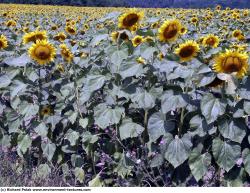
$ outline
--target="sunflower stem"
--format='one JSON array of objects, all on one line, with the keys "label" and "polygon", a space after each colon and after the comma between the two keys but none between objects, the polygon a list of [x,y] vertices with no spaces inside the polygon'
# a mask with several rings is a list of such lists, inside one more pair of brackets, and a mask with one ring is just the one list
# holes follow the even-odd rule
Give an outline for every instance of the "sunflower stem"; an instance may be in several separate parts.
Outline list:
[{"label": "sunflower stem", "polygon": [[38,75],[39,77],[38,82],[39,86],[38,84],[38,99],[39,109],[38,120],[41,121],[41,104],[42,98],[41,94],[42,90],[42,86],[41,75],[41,70],[39,66]]}]

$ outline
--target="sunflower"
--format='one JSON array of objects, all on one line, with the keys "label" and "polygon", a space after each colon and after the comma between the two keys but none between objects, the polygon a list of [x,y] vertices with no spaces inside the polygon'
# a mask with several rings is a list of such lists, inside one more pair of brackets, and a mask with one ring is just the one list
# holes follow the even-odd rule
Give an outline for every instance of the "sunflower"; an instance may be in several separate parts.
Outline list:
[{"label": "sunflower", "polygon": [[46,40],[37,40],[36,43],[35,43],[30,47],[28,52],[29,52],[30,57],[37,62],[39,63],[37,64],[43,65],[48,63],[54,60],[54,58],[56,54],[56,50],[52,44],[51,44]]},{"label": "sunflower", "polygon": [[63,65],[61,64],[57,64],[56,67],[56,71],[57,69],[60,73],[64,73],[65,71],[65,69]]},{"label": "sunflower", "polygon": [[187,33],[187,29],[184,25],[182,28],[181,26],[180,33],[182,35],[183,35]]},{"label": "sunflower", "polygon": [[41,108],[43,109],[40,110],[40,115],[43,116],[48,116],[52,114],[52,108],[49,106],[45,106]]},{"label": "sunflower", "polygon": [[208,35],[204,37],[202,43],[205,47],[207,46],[215,48],[218,46],[220,39],[219,41],[219,37],[212,34],[208,34]]},{"label": "sunflower", "polygon": [[132,43],[134,47],[136,47],[144,41],[142,40],[144,40],[142,36],[136,35],[138,36],[136,36],[132,39]]},{"label": "sunflower", "polygon": [[71,62],[74,56],[73,54],[69,49],[66,44],[61,44],[60,46],[61,50],[61,54],[64,59],[68,62]]},{"label": "sunflower", "polygon": [[16,22],[14,20],[10,20],[5,23],[7,27],[11,27],[12,25],[12,27],[16,26]]},{"label": "sunflower", "polygon": [[111,33],[111,38],[113,42],[117,42],[117,40],[119,36],[119,32],[115,31]]},{"label": "sunflower", "polygon": [[193,40],[189,40],[184,43],[179,45],[179,47],[175,49],[175,54],[176,54],[181,58],[179,59],[183,62],[189,61],[194,57],[196,56],[200,49],[198,44],[194,41]]},{"label": "sunflower", "polygon": [[76,27],[74,26],[66,26],[65,29],[66,32],[71,35],[75,35],[77,32]]},{"label": "sunflower", "polygon": [[58,29],[58,26],[54,25],[52,27],[51,25],[51,30],[55,31],[56,30]]},{"label": "sunflower", "polygon": [[54,39],[58,41],[63,42],[67,37],[64,32],[60,32],[54,36]]},{"label": "sunflower", "polygon": [[248,56],[246,52],[242,53],[232,50],[226,50],[226,52],[225,53],[221,53],[215,58],[215,62],[213,66],[214,71],[218,73],[229,73],[227,74],[236,73],[237,78],[241,78],[247,73],[249,65],[248,64]]},{"label": "sunflower", "polygon": [[146,62],[144,58],[140,57],[135,60],[140,64],[145,64]]},{"label": "sunflower", "polygon": [[153,42],[154,40],[152,36],[146,36],[143,40],[143,42]]},{"label": "sunflower", "polygon": [[23,37],[23,43],[26,44],[30,42],[34,42],[34,43],[38,40],[47,40],[47,35],[46,31],[39,31],[38,30],[28,33],[26,33]]},{"label": "sunflower", "polygon": [[0,50],[5,48],[9,45],[8,44],[6,36],[2,35],[0,37]]},{"label": "sunflower", "polygon": [[161,51],[157,56],[160,61],[163,60],[164,56],[164,55]]},{"label": "sunflower", "polygon": [[192,17],[190,21],[192,22],[190,23],[197,24],[199,20],[198,17]]},{"label": "sunflower", "polygon": [[232,32],[232,37],[237,38],[241,35],[242,35],[242,31],[237,29]]},{"label": "sunflower", "polygon": [[133,9],[128,12],[121,15],[118,20],[118,27],[122,29],[126,29],[130,30],[134,28],[132,27],[139,25],[139,23],[142,19],[144,17],[144,13],[143,12],[139,12],[134,9]]},{"label": "sunflower", "polygon": [[170,42],[175,41],[178,37],[180,33],[182,25],[181,24],[179,20],[175,19],[173,20],[169,20],[165,21],[159,29],[158,32],[158,37],[160,41],[165,42]]}]

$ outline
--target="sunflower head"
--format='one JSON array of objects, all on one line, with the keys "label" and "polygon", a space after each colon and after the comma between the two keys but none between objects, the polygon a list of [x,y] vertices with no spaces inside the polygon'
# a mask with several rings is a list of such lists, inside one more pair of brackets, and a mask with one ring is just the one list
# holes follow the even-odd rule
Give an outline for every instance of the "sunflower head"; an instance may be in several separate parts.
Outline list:
[{"label": "sunflower head", "polygon": [[28,52],[29,52],[30,57],[38,63],[38,64],[43,65],[44,65],[54,60],[54,58],[56,54],[56,50],[52,44],[51,44],[46,40],[37,40],[36,43],[35,43],[30,47]]},{"label": "sunflower head", "polygon": [[234,30],[232,33],[232,37],[237,38],[242,35],[242,31],[238,29]]},{"label": "sunflower head", "polygon": [[180,30],[180,34],[183,35],[187,33],[187,28],[184,26],[182,26]]},{"label": "sunflower head", "polygon": [[237,51],[231,50],[226,50],[226,52],[225,53],[221,53],[215,58],[215,62],[213,66],[214,71],[218,73],[229,73],[227,74],[236,73],[237,78],[241,78],[247,73],[249,65],[248,64],[248,57],[247,53],[241,53]]},{"label": "sunflower head", "polygon": [[176,54],[181,58],[179,59],[183,62],[189,61],[196,56],[200,49],[198,44],[194,41],[193,40],[189,40],[184,43],[179,45],[179,47],[175,49],[175,54]]},{"label": "sunflower head", "polygon": [[145,42],[153,42],[154,40],[152,36],[147,36],[142,40]]},{"label": "sunflower head", "polygon": [[10,20],[6,22],[6,26],[8,27],[12,27],[16,26],[16,22],[14,20]]},{"label": "sunflower head", "polygon": [[60,73],[64,73],[65,72],[65,68],[64,68],[63,64],[57,64],[56,67],[56,71],[57,69]]},{"label": "sunflower head", "polygon": [[61,44],[60,46],[61,50],[61,54],[64,59],[68,62],[71,62],[74,56],[73,54],[67,46],[66,44]]},{"label": "sunflower head", "polygon": [[138,36],[136,36],[132,39],[132,43],[134,47],[136,47],[144,41],[142,40],[144,40],[142,36],[136,35]]},{"label": "sunflower head", "polygon": [[216,48],[218,46],[219,42],[219,37],[212,34],[210,34],[206,36],[203,38],[202,44],[206,47],[208,46],[211,47]]},{"label": "sunflower head", "polygon": [[181,24],[179,20],[175,19],[173,20],[168,20],[164,22],[158,30],[158,37],[160,41],[165,42],[170,42],[175,41],[178,37],[180,33],[182,25]]},{"label": "sunflower head", "polygon": [[6,36],[2,35],[0,37],[0,50],[5,48],[9,45],[8,44]]},{"label": "sunflower head", "polygon": [[164,56],[164,55],[161,51],[157,56],[160,61],[163,60]]},{"label": "sunflower head", "polygon": [[69,34],[72,35],[76,35],[77,31],[75,26],[73,26],[69,25],[65,27],[65,31]]},{"label": "sunflower head", "polygon": [[190,23],[197,24],[199,20],[198,17],[194,16],[196,17],[192,17],[190,21],[192,22]]},{"label": "sunflower head", "polygon": [[129,30],[134,29],[134,26],[138,26],[140,21],[141,21],[144,16],[144,13],[143,12],[139,12],[134,9],[133,9],[128,12],[121,15],[118,20],[118,27],[121,29],[127,29]]},{"label": "sunflower head", "polygon": [[64,32],[61,32],[57,34],[54,36],[54,39],[58,41],[63,42],[67,37]]},{"label": "sunflower head", "polygon": [[146,64],[146,62],[144,58],[140,57],[135,60],[140,64]]},{"label": "sunflower head", "polygon": [[42,107],[40,111],[40,114],[43,118],[44,116],[48,116],[52,115],[53,112],[51,111],[53,111],[51,107],[52,106],[45,106],[43,107]]},{"label": "sunflower head", "polygon": [[119,36],[119,32],[115,31],[111,33],[111,38],[113,42],[117,42]]},{"label": "sunflower head", "polygon": [[30,42],[34,42],[34,43],[38,40],[47,40],[47,35],[46,31],[37,31],[39,30],[31,32],[30,33],[26,33],[23,37],[23,43],[26,44]]}]

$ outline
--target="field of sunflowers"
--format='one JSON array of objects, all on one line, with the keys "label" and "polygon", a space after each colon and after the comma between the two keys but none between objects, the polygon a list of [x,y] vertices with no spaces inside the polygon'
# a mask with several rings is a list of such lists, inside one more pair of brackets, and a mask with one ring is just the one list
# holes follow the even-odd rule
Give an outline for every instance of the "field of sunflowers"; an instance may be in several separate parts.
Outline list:
[{"label": "field of sunflowers", "polygon": [[250,42],[250,11],[246,9],[237,9],[223,8],[219,5],[214,8],[200,9],[147,9],[101,8],[56,6],[0,4],[0,152],[10,152],[17,157],[13,166],[16,171],[21,171],[25,168],[31,168],[32,178],[37,177],[45,181],[56,168],[66,182],[74,180],[77,186],[243,186],[250,186],[250,79],[249,64]]}]

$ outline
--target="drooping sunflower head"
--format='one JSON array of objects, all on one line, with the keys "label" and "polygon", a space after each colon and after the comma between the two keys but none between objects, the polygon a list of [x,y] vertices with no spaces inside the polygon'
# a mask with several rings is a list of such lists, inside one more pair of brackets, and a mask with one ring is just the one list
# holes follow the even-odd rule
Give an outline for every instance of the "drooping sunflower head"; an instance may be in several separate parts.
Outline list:
[{"label": "drooping sunflower head", "polygon": [[8,44],[6,36],[2,35],[0,37],[0,50],[5,48],[9,45]]},{"label": "drooping sunflower head", "polygon": [[158,37],[160,41],[165,42],[170,42],[175,41],[178,37],[180,33],[182,25],[181,24],[179,20],[175,19],[173,20],[168,20],[164,22],[158,30]]},{"label": "drooping sunflower head", "polygon": [[184,43],[179,45],[179,47],[175,49],[175,54],[176,54],[181,58],[179,59],[183,62],[189,61],[196,56],[200,49],[198,43],[192,40],[189,40]]},{"label": "drooping sunflower head", "polygon": [[61,54],[64,59],[68,62],[71,62],[74,56],[73,54],[67,46],[66,44],[61,44],[60,46],[61,50]]},{"label": "drooping sunflower head", "polygon": [[52,44],[51,44],[46,40],[37,40],[36,43],[35,43],[30,47],[28,52],[29,52],[30,57],[38,63],[38,64],[43,65],[44,65],[54,60],[56,54],[56,50]]},{"label": "drooping sunflower head", "polygon": [[23,37],[23,43],[26,44],[30,42],[34,42],[34,43],[38,40],[47,40],[47,35],[46,31],[39,31],[38,30],[28,33],[26,33]]},{"label": "drooping sunflower head", "polygon": [[119,36],[119,32],[115,31],[111,33],[111,38],[113,42],[117,42]]},{"label": "drooping sunflower head", "polygon": [[142,12],[138,12],[137,10],[133,9],[128,12],[121,15],[118,20],[118,27],[121,29],[126,29],[130,30],[134,28],[134,26],[137,26],[144,16],[144,13]]},{"label": "drooping sunflower head", "polygon": [[209,34],[203,38],[202,44],[206,47],[209,46],[207,47],[211,47],[215,48],[219,45],[219,41],[220,41],[218,36],[216,36],[212,34]]},{"label": "drooping sunflower head", "polygon": [[241,53],[237,51],[231,50],[226,50],[226,52],[225,53],[221,53],[215,58],[215,62],[213,66],[214,71],[218,73],[228,73],[226,74],[236,73],[237,78],[241,78],[247,73],[249,65],[248,62],[248,57],[247,53]]}]

